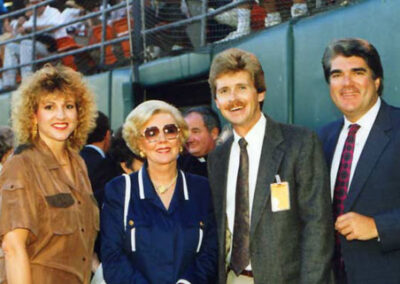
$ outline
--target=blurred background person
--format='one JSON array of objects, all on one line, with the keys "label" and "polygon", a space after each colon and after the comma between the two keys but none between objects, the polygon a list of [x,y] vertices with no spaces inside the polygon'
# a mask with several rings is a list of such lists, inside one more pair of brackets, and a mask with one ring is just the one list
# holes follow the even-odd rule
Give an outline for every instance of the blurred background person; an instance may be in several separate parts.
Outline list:
[{"label": "blurred background person", "polygon": [[[103,112],[98,111],[96,120],[95,127],[88,135],[87,143],[80,152],[80,154],[86,164],[93,194],[97,202],[98,207],[101,210],[104,198],[104,190],[106,183],[115,177],[121,174],[119,167],[109,155],[107,154],[111,145],[111,131],[109,119]],[[96,240],[94,250],[93,265],[92,270],[96,272],[101,262],[101,253],[100,249],[101,245],[101,238],[99,234]]]},{"label": "blurred background person", "polygon": [[[4,4],[4,1],[2,0],[0,0],[0,15],[7,13],[8,11]],[[0,21],[0,35],[3,31],[2,28],[2,24],[3,24],[1,20]]]},{"label": "blurred background person", "polygon": [[217,139],[220,132],[220,122],[218,116],[211,108],[203,106],[195,107],[189,109],[185,112],[184,117],[189,129],[189,136],[185,145],[186,149],[188,153],[180,156],[178,160],[179,165],[184,171],[207,177],[207,155],[215,148]]},{"label": "blurred background person", "polygon": [[208,181],[202,177],[185,173],[177,168],[177,157],[182,149],[188,134],[187,126],[180,112],[170,104],[155,99],[138,105],[127,117],[123,127],[123,137],[133,152],[147,159],[139,172],[113,179],[106,187],[104,205],[101,215],[101,227],[103,266],[105,279],[108,284],[133,283],[215,283],[217,252],[216,230]]},{"label": "blurred background person", "polygon": [[[4,68],[18,65],[18,61],[21,64],[31,62],[32,58],[33,42],[31,39],[23,39],[20,43],[14,42],[10,43],[5,46],[4,59]],[[41,34],[36,36],[35,47],[36,56],[46,56],[57,50],[56,39],[67,35],[65,28],[60,28],[48,33]],[[48,5],[44,5],[37,8],[36,27],[36,31],[38,31],[54,27],[63,23],[63,18],[59,10]],[[9,89],[15,87],[17,70],[15,69],[4,71],[3,76],[3,89]],[[32,33],[34,22],[34,16],[32,12],[29,15],[29,19],[18,29],[18,33],[23,35]],[[21,77],[24,78],[32,73],[32,65],[21,67]],[[40,0],[29,0],[27,6],[36,5],[44,1]]]},{"label": "blurred background person", "polygon": [[[230,40],[249,34],[251,30],[251,13],[252,3],[240,5],[237,8],[229,10],[214,17],[220,23],[228,25],[236,28],[236,30],[232,32],[226,37],[222,41]],[[269,0],[255,0],[266,12],[266,16],[264,22],[265,27],[270,27],[278,24],[282,22],[280,11],[282,6],[283,1]],[[305,15],[309,12],[307,7],[306,0],[293,0],[290,10],[291,17],[293,18]]]},{"label": "blurred background person", "polygon": [[93,131],[88,135],[87,143],[80,152],[81,157],[84,159],[88,170],[89,177],[94,195],[99,205],[99,209],[102,206],[104,197],[104,190],[105,184],[113,178],[121,174],[117,164],[107,155],[111,145],[111,131],[109,119],[103,112],[99,111],[96,120],[96,125]]},{"label": "blurred background person", "polygon": [[11,154],[13,150],[13,142],[14,136],[13,132],[11,128],[7,126],[0,126],[0,173],[3,166],[7,159]]},{"label": "blurred background person", "polygon": [[17,145],[13,155],[4,166],[0,176],[0,235],[5,256],[6,278],[8,284],[17,283],[87,283],[90,279],[93,247],[99,226],[98,208],[95,204],[85,164],[77,152],[83,146],[90,130],[94,127],[95,109],[94,96],[82,81],[82,75],[67,67],[46,65],[22,83],[18,90],[12,94],[12,123]]},{"label": "blurred background person", "polygon": [[111,149],[110,147],[109,153],[111,157],[115,162],[119,164],[121,174],[123,173],[130,174],[139,170],[143,165],[144,159],[137,155],[132,152],[127,145],[122,135],[122,127],[120,127],[114,134],[112,137]]}]

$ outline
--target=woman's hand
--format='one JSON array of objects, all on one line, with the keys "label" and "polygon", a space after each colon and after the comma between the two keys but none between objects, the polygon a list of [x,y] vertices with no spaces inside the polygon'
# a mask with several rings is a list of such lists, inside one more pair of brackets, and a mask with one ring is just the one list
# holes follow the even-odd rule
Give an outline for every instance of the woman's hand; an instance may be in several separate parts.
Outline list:
[{"label": "woman's hand", "polygon": [[7,281],[8,284],[32,284],[30,265],[29,259],[27,254],[26,245],[27,240],[29,235],[29,231],[25,229],[15,229],[5,234],[3,238],[2,244],[2,248],[4,252],[5,258]]}]

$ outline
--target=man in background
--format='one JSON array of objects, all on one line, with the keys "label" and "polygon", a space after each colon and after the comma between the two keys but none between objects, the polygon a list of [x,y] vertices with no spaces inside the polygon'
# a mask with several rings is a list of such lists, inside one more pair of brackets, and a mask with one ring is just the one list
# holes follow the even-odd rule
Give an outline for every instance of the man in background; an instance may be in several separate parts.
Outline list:
[{"label": "man in background", "polygon": [[[10,43],[5,46],[4,61],[4,68],[16,66],[18,63],[22,64],[27,63],[32,61],[33,41],[30,39],[25,39],[20,42],[14,42]],[[36,36],[35,47],[36,56],[46,56],[57,50],[56,39],[67,35],[65,28],[60,28],[47,33],[41,34]],[[36,31],[38,31],[54,27],[63,23],[63,18],[59,10],[48,5],[37,7]],[[3,88],[7,89],[15,87],[16,83],[16,79],[17,69],[12,69],[3,72]],[[33,32],[34,20],[33,12],[29,12],[29,19],[17,30],[18,34],[25,35]],[[29,65],[21,67],[21,77],[24,78],[31,74],[33,66],[32,65]],[[44,1],[40,0],[27,0],[27,6],[31,6],[39,4]]]},{"label": "man in background", "polygon": [[80,154],[87,165],[89,177],[94,194],[100,209],[103,202],[104,194],[104,188],[106,183],[113,178],[121,174],[116,164],[107,154],[108,151],[111,145],[111,131],[108,117],[99,110],[96,122],[96,128],[89,134],[87,143],[81,151]]},{"label": "man in background", "polygon": [[184,113],[184,117],[189,129],[189,136],[186,145],[187,154],[181,156],[178,161],[181,168],[185,171],[207,177],[207,155],[216,147],[216,141],[220,132],[220,122],[217,114],[209,107],[199,106],[201,107],[194,107],[189,109]]}]

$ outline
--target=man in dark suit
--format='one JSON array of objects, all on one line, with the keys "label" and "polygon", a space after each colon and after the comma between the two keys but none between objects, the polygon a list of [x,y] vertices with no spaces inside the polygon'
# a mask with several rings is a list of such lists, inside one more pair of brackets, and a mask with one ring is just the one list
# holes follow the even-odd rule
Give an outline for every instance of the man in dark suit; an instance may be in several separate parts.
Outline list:
[{"label": "man in dark suit", "polygon": [[189,136],[185,146],[188,153],[180,156],[178,160],[179,165],[184,171],[206,177],[208,176],[207,171],[207,158],[209,153],[215,148],[217,139],[220,132],[220,122],[217,114],[209,107],[201,106],[188,109],[184,114],[184,118],[189,128]]},{"label": "man in dark suit", "polygon": [[216,104],[222,114],[232,125],[233,135],[215,149],[209,156],[208,162],[210,183],[212,190],[218,231],[219,251],[219,284],[232,283],[280,284],[329,283],[333,248],[333,229],[329,193],[329,180],[321,148],[316,134],[304,128],[280,123],[261,112],[261,103],[264,99],[266,89],[263,70],[258,60],[253,54],[237,49],[229,49],[215,56],[211,67],[209,81]]},{"label": "man in dark suit", "polygon": [[331,169],[331,187],[337,239],[335,249],[335,272],[338,283],[361,284],[391,284],[400,283],[400,133],[400,110],[385,103],[381,98],[383,87],[383,70],[378,52],[372,44],[362,39],[340,39],[332,43],[326,48],[323,58],[323,67],[326,80],[329,84],[331,98],[344,117],[326,126],[319,132],[327,161]]},{"label": "man in dark suit", "polygon": [[121,174],[117,165],[107,154],[111,144],[111,131],[108,117],[103,113],[99,111],[96,121],[96,128],[89,134],[87,143],[81,151],[80,154],[84,160],[88,169],[88,173],[94,195],[100,208],[103,202],[105,184],[113,178]]}]

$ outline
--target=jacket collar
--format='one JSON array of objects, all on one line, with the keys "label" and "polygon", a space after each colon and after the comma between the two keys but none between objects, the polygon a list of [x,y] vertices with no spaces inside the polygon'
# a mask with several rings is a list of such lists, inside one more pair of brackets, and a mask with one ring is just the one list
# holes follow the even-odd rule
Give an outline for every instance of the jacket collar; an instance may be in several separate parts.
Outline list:
[{"label": "jacket collar", "polygon": [[[155,199],[158,197],[150,178],[147,169],[147,163],[145,163],[139,171],[138,173],[139,195],[140,199]],[[189,196],[186,178],[185,174],[182,170],[178,170],[178,175],[176,184],[175,189],[184,200],[189,200]]]}]

